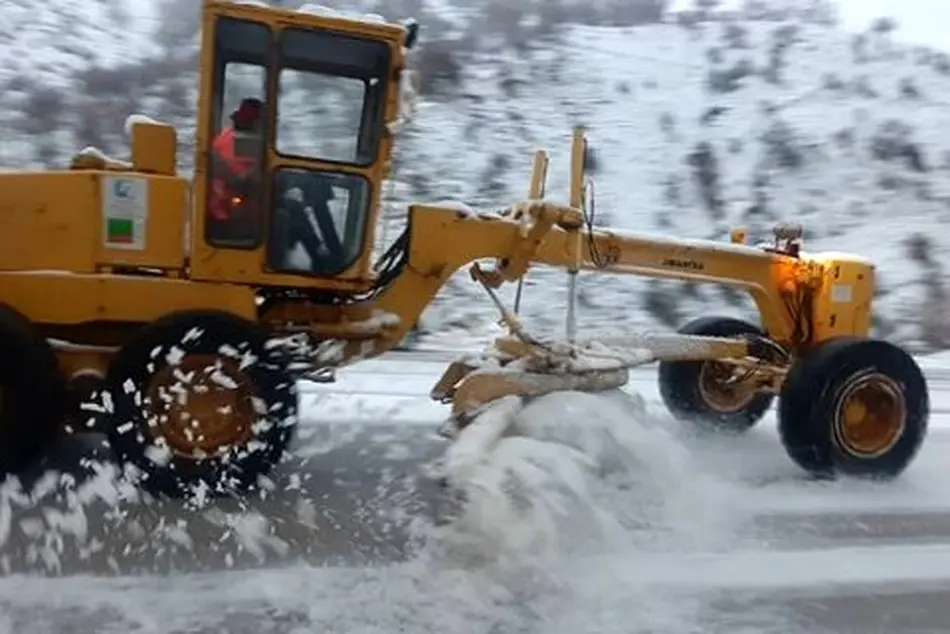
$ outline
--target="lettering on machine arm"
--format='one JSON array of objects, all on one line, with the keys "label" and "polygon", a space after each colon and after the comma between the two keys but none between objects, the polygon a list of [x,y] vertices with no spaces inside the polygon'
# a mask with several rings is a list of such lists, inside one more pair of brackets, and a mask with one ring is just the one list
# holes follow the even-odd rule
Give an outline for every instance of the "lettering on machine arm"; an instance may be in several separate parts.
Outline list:
[{"label": "lettering on machine arm", "polygon": [[701,262],[689,259],[671,258],[667,258],[662,261],[663,266],[687,270],[700,271],[705,270],[705,265]]},{"label": "lettering on machine arm", "polygon": [[148,215],[148,193],[147,180],[143,178],[111,176],[103,176],[101,180],[103,231],[104,244],[107,249],[144,250],[146,245],[146,230]]}]

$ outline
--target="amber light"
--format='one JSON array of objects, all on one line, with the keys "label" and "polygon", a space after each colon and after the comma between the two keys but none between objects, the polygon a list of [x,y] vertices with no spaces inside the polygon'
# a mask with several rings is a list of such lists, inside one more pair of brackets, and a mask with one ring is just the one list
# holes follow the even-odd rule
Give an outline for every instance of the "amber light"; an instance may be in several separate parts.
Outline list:
[{"label": "amber light", "polygon": [[795,292],[798,286],[800,279],[800,268],[797,262],[781,260],[775,263],[775,276],[778,288],[781,293],[786,294]]}]

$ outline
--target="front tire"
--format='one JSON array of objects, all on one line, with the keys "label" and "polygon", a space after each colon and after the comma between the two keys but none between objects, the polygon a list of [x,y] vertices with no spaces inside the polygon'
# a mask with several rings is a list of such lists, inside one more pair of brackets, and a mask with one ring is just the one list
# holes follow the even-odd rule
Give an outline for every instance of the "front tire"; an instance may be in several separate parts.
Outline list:
[{"label": "front tire", "polygon": [[923,374],[913,357],[902,349],[888,342],[870,339],[842,338],[824,343],[794,363],[786,379],[779,401],[779,428],[782,444],[793,461],[812,474],[823,476],[838,474],[888,479],[898,476],[911,464],[927,434],[929,414],[929,393]]},{"label": "front tire", "polygon": [[[729,373],[730,367],[710,359],[710,361],[660,361],[658,373],[660,395],[669,412],[677,419],[689,422],[703,429],[732,433],[742,433],[753,427],[768,411],[774,400],[774,394],[757,391],[754,386],[739,384],[728,386],[722,378]],[[697,319],[680,328],[678,332],[685,335],[740,338],[750,336],[763,336],[761,329],[742,320],[724,317],[707,317]]]},{"label": "front tire", "polygon": [[255,484],[260,476],[267,475],[279,461],[291,440],[297,421],[297,398],[295,382],[288,372],[282,352],[267,345],[268,335],[265,328],[222,311],[187,311],[167,316],[148,326],[116,355],[107,378],[112,408],[108,429],[111,445],[121,459],[136,466],[144,475],[142,485],[148,490],[178,497],[199,491],[221,494],[240,493]]}]

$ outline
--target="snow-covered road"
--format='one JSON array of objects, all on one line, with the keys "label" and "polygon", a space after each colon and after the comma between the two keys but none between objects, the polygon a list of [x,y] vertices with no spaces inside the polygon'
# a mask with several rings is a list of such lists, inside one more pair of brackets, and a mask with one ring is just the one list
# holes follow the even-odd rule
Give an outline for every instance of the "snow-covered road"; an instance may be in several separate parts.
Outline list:
[{"label": "snow-covered road", "polygon": [[[564,496],[535,483],[552,501],[547,513],[512,514],[486,495],[469,535],[480,547],[531,546],[535,553],[524,560],[508,552],[494,562],[474,561],[444,547],[427,546],[407,560],[414,532],[410,517],[432,516],[436,488],[419,475],[419,459],[437,456],[444,446],[434,433],[445,408],[427,401],[427,392],[451,354],[401,352],[345,371],[336,385],[308,386],[303,397],[312,418],[300,429],[297,464],[282,470],[271,493],[254,503],[222,503],[196,510],[119,501],[107,475],[94,477],[66,496],[53,476],[40,477],[35,486],[48,492],[30,509],[10,485],[0,490],[0,562],[8,571],[0,581],[0,632],[295,633],[311,632],[618,633],[764,632],[793,633],[950,632],[950,382],[950,363],[924,361],[933,396],[932,432],[916,463],[900,480],[887,484],[809,481],[784,455],[771,419],[741,438],[698,438],[687,435],[662,412],[651,368],[635,371],[628,389],[645,396],[652,427],[617,439],[627,450],[628,480],[590,489],[590,500],[563,512]],[[530,459],[561,489],[574,487],[571,456],[536,453]],[[602,541],[600,547],[566,555],[587,532]],[[544,524],[559,514],[570,530]],[[506,530],[503,539],[486,527],[494,521]]]}]

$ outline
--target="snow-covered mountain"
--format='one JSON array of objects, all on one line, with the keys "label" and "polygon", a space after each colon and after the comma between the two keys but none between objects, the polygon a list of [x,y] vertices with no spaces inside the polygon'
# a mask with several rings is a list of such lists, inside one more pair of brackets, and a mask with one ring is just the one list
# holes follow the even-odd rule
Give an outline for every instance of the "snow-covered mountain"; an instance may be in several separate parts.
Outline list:
[{"label": "snow-covered mountain", "polygon": [[[876,260],[882,270],[877,322],[880,333],[919,348],[950,348],[944,261],[950,239],[936,228],[950,220],[950,138],[942,132],[950,120],[950,58],[943,52],[894,44],[886,19],[864,34],[839,31],[826,3],[747,3],[746,12],[711,17],[698,10],[659,18],[662,2],[506,2],[486,0],[475,11],[470,3],[407,1],[399,6],[365,0],[357,9],[421,17],[424,38],[417,57],[425,92],[416,119],[403,134],[389,215],[396,226],[408,201],[461,200],[475,207],[498,207],[525,195],[532,151],[542,146],[552,153],[550,196],[565,196],[571,127],[585,124],[592,144],[597,222],[630,229],[727,240],[729,227],[741,223],[762,239],[776,220],[804,222],[807,250],[851,250]],[[47,2],[41,15],[50,15],[48,31],[22,17],[27,5],[1,4],[0,123],[7,130],[0,157],[4,165],[61,164],[77,148],[90,144],[121,152],[121,120],[135,110],[181,125],[183,170],[191,148],[196,10],[193,2],[168,0],[144,18],[119,0],[101,0],[79,17],[66,13],[71,5]],[[588,274],[581,280],[581,321],[592,328],[671,328],[701,313],[749,314],[744,298],[721,288]],[[481,289],[459,274],[420,321],[429,338],[441,342],[494,329],[496,314]],[[557,307],[564,304],[564,273],[537,269],[527,283],[522,313],[542,329],[560,328]]]}]

